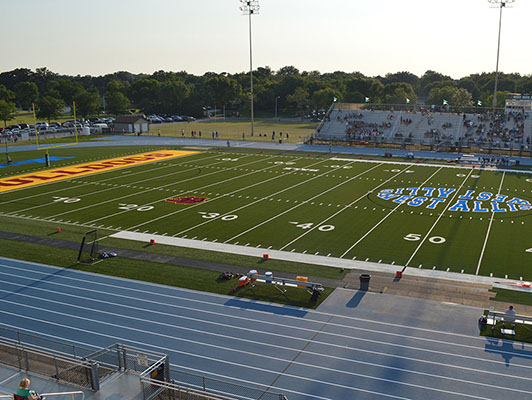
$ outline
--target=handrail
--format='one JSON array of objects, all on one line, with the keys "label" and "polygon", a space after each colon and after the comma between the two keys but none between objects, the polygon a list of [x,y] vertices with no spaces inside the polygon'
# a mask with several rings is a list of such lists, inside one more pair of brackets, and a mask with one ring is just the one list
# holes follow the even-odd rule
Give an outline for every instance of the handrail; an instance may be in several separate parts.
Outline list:
[{"label": "handrail", "polygon": [[[69,392],[62,392],[44,393],[40,393],[40,395],[47,397],[57,396],[66,395],[71,395],[73,400],[74,399],[74,395],[79,394],[81,394],[81,400],[84,400],[85,396],[85,393],[81,391],[71,391]],[[0,395],[0,399],[13,399],[13,395]]]}]

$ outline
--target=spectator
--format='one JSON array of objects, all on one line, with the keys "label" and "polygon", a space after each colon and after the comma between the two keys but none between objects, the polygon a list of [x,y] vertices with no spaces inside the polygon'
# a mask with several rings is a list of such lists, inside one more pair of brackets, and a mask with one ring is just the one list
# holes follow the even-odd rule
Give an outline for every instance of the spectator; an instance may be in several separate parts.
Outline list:
[{"label": "spectator", "polygon": [[29,390],[30,380],[27,378],[25,378],[20,381],[19,387],[16,394],[22,397],[27,400],[43,400],[46,399],[42,396],[38,395],[35,391],[31,390]]},{"label": "spectator", "polygon": [[516,314],[514,309],[512,305],[510,305],[508,309],[505,311],[505,315],[504,320],[506,322],[512,323],[511,324],[513,328]]}]

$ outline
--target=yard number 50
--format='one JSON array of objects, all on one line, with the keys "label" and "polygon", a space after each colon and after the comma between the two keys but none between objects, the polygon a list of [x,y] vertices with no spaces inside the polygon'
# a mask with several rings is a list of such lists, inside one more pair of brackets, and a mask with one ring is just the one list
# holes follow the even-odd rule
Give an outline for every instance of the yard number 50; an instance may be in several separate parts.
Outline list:
[{"label": "yard number 50", "polygon": [[[417,241],[421,240],[421,234],[410,233],[405,236],[404,239],[410,241]],[[435,236],[428,239],[429,242],[435,244],[441,244],[445,242],[447,240],[444,238],[439,236]]]}]

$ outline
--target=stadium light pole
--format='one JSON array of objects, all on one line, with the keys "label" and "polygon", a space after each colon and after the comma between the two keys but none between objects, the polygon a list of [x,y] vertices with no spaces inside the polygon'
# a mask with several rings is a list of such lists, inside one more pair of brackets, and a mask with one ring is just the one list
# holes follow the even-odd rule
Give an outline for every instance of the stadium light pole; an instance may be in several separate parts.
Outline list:
[{"label": "stadium light pole", "polygon": [[500,45],[501,32],[502,20],[502,9],[511,3],[515,2],[515,0],[488,0],[489,3],[493,5],[494,8],[497,7],[500,9],[499,19],[498,42],[497,50],[496,69],[495,78],[494,91],[494,95],[492,104],[493,112],[495,112],[497,101],[498,74],[499,63]]},{"label": "stadium light pole", "polygon": [[260,6],[259,5],[258,0],[239,0],[242,4],[240,8],[243,14],[249,16],[249,40],[250,62],[250,92],[251,114],[251,136],[255,135],[254,134],[254,94],[253,90],[252,55],[252,32],[251,15],[259,13]]},{"label": "stadium light pole", "polygon": [[278,105],[278,100],[280,97],[281,96],[276,96],[275,101],[275,119],[277,119],[277,114],[278,116],[277,112],[278,108],[277,109]]}]

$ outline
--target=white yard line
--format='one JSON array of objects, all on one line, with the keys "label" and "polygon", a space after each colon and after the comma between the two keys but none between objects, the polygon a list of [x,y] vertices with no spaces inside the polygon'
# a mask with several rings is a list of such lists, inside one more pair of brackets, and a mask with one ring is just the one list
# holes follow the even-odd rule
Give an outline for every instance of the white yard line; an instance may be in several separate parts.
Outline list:
[{"label": "white yard line", "polygon": [[[298,173],[300,171],[292,171],[287,173],[278,175],[268,179],[258,182],[254,184],[245,186],[231,192],[227,193],[215,198],[208,200],[204,202],[195,204],[177,211],[152,219],[149,221],[127,228],[128,230],[139,227],[157,220],[171,216],[191,209],[199,206],[206,203],[210,203],[217,200],[225,198],[231,195],[239,192],[259,185],[263,185],[264,183],[284,177],[290,175]],[[220,217],[231,214],[230,213],[243,208],[246,206],[242,206],[232,211],[224,213]],[[309,167],[320,163],[330,161],[327,159],[325,160],[321,160],[315,163],[309,165]],[[174,236],[186,232],[194,228],[193,227],[173,235]],[[247,205],[249,205],[263,201],[263,199],[259,199]],[[290,187],[281,191],[289,190],[294,186],[290,186]],[[280,165],[274,165],[274,166],[266,168],[265,169],[276,167]],[[277,192],[273,194],[268,196],[269,197],[281,192]],[[210,222],[211,221],[206,221],[198,225]],[[250,174],[247,174],[239,176],[242,177]],[[218,182],[217,184],[222,182]]]},{"label": "white yard line", "polygon": [[[181,181],[175,182],[175,181],[165,185],[160,186],[153,188],[147,189],[130,194],[97,203],[82,207],[72,210],[53,215],[46,218],[52,218],[66,214],[90,208],[95,207],[111,202],[152,191],[158,191],[159,189],[200,178],[219,173],[224,172],[244,166],[262,161],[264,160],[256,160],[251,162],[237,166],[224,170],[220,170],[211,172],[200,176],[202,177],[195,176]],[[212,186],[211,184],[207,186],[201,187],[189,190],[184,193],[188,193],[195,190],[199,190],[205,187]],[[117,215],[128,211],[123,211],[117,213],[106,216],[107,217]],[[96,220],[104,219],[106,217],[102,217]],[[175,196],[177,195],[173,194],[168,197]],[[143,204],[148,205],[153,203]],[[160,199],[155,202],[161,201]]]},{"label": "white yard line", "polygon": [[473,171],[473,168],[465,178],[460,186],[455,192],[453,196],[449,201],[444,209],[440,214],[434,223],[419,244],[413,253],[407,261],[404,266],[403,271],[406,269],[419,250],[431,233],[448,208],[452,206],[454,198],[458,195],[461,189],[469,178]]},{"label": "white yard line", "polygon": [[343,208],[327,218],[323,220],[305,232],[283,246],[278,250],[283,250],[287,247],[300,239],[317,228],[337,215],[341,213],[362,199],[366,197],[368,193],[372,192],[381,186],[385,184],[399,175],[412,166],[414,164],[408,164],[408,166],[404,169],[398,173],[397,173],[385,181],[381,183],[375,187],[352,202],[345,206]]},{"label": "white yard line", "polygon": [[[230,215],[240,210],[248,207],[263,201],[269,198],[309,182],[322,176],[332,173],[333,171],[330,170],[323,173],[288,187],[279,191],[273,193],[240,207],[233,209],[218,216],[205,221],[172,235],[173,236],[177,236],[194,229],[214,221],[216,221],[227,215]],[[325,161],[330,161],[327,159],[312,164],[308,166],[311,167],[321,163]],[[292,174],[292,173],[280,175],[285,176]],[[213,200],[219,199],[221,197],[214,199]],[[297,170],[292,172],[298,172]],[[248,186],[247,188],[252,186]]]},{"label": "white yard line", "polygon": [[[174,176],[181,173],[185,173],[191,170],[182,170],[184,171],[173,172],[167,173],[169,174],[160,175],[155,178],[152,175],[148,178],[137,181],[132,182],[126,185],[131,186],[136,185],[140,183],[170,176]],[[83,195],[72,195],[68,197],[80,197],[78,198],[86,197],[108,191],[118,189],[122,189],[125,185],[120,184],[118,185],[114,185],[105,189],[100,190],[91,192]],[[7,214],[15,214],[19,212],[26,211],[37,208],[44,207],[54,204],[53,200],[52,202],[46,203],[39,205],[25,208],[10,212]],[[90,182],[82,185],[75,186],[72,188],[65,188],[61,189],[51,192],[46,193],[42,193],[37,196],[43,196],[60,191],[72,190],[78,187],[91,186]],[[124,178],[121,176],[116,177],[103,180],[98,182],[99,185],[102,182],[118,178]],[[226,161],[221,161],[214,163],[206,165],[210,166],[223,163]],[[138,172],[141,173],[148,173],[149,171]],[[222,172],[224,171],[216,171],[211,173]],[[128,177],[135,175],[133,174],[129,174]],[[59,181],[60,182],[65,182],[69,180]],[[16,201],[20,201],[20,198],[17,198]],[[181,164],[175,164],[175,166],[179,166]],[[76,210],[81,210],[83,208],[79,208]],[[153,190],[157,190],[155,187]],[[86,208],[92,206],[88,206],[84,208]],[[170,168],[168,167],[162,167],[165,168]],[[114,172],[112,171],[106,171],[109,172]],[[78,179],[76,178],[70,178],[73,179]],[[58,215],[63,215],[61,214],[55,214]],[[153,170],[160,169],[157,168]],[[26,197],[23,199],[27,199]]]},{"label": "white yard line", "polygon": [[[344,252],[340,257],[341,258],[342,258],[361,242],[363,240],[391,215],[400,207],[405,204],[404,203],[400,203],[395,207],[384,217],[367,232],[357,241]],[[423,188],[423,185],[435,176],[442,168],[440,167],[422,183],[418,186]]]},{"label": "white yard line", "polygon": [[[75,177],[67,179],[61,181],[51,182],[49,184],[64,182],[68,182],[91,176],[126,170],[127,171],[130,169],[144,165],[150,165],[150,163],[146,163],[144,164],[140,164],[113,170],[104,171],[81,177]],[[78,185],[46,192],[28,196],[24,196],[24,200],[52,194],[63,191],[75,189],[81,187],[88,186],[92,183],[83,183]],[[135,175],[152,172],[157,170],[179,166],[186,163],[190,162],[192,161],[185,161],[182,163],[178,163],[150,169],[150,170],[134,172],[127,175],[128,178]],[[105,182],[115,179],[120,179],[124,176],[116,176],[105,179],[99,180],[98,183]],[[20,197],[12,200],[2,201],[2,204],[6,204],[20,201]],[[206,153],[202,153],[200,154],[192,154],[178,157],[178,159],[185,157],[191,157],[197,155],[201,155]],[[207,159],[213,158],[220,155],[216,155],[211,157],[206,157],[199,160],[200,161]],[[32,188],[36,188],[42,185],[39,185],[21,189],[18,190],[22,190]],[[13,192],[11,191],[0,193],[1,194],[7,194]],[[80,197],[78,196],[70,196],[73,197]],[[75,164],[71,165],[75,167]],[[148,179],[154,179],[152,177]],[[138,182],[145,181],[143,180]]]},{"label": "white yard line", "polygon": [[[483,257],[488,240],[495,213],[495,211],[492,211],[492,214],[489,223],[487,231],[483,245],[476,270],[475,275],[478,275],[483,258]],[[503,172],[499,188],[498,189],[497,195],[499,195],[501,191],[503,183],[505,176],[505,172]]]},{"label": "white yard line", "polygon": [[278,214],[240,233],[223,242],[227,243],[235,239],[240,236],[249,232],[277,218],[313,200],[318,197],[323,195],[339,187],[352,181],[353,180],[378,167],[378,165],[368,169],[339,184],[306,200],[302,201],[298,204],[281,213]]}]

